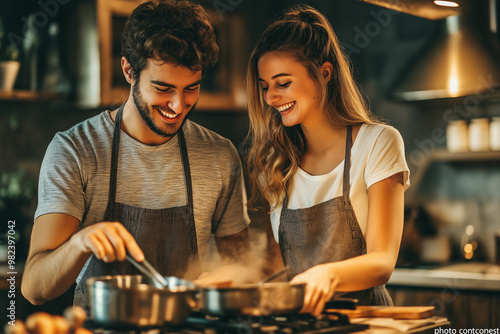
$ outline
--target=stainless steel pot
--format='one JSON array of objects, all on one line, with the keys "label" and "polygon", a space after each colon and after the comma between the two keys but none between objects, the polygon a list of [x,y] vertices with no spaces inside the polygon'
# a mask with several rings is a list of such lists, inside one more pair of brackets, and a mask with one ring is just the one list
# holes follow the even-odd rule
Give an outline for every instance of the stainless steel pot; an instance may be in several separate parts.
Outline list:
[{"label": "stainless steel pot", "polygon": [[201,288],[201,293],[199,301],[200,310],[205,313],[212,315],[222,316],[227,315],[247,315],[260,316],[279,315],[297,313],[303,306],[306,283],[293,285],[287,282],[279,282],[277,283],[251,284],[221,288]]},{"label": "stainless steel pot", "polygon": [[118,326],[123,325],[146,326],[162,326],[168,324],[178,324],[183,322],[197,304],[196,297],[198,291],[195,285],[191,282],[174,277],[166,277],[169,289],[157,289],[148,277],[137,275],[115,275],[89,278],[86,282],[89,291],[90,301],[90,318],[104,325]]}]

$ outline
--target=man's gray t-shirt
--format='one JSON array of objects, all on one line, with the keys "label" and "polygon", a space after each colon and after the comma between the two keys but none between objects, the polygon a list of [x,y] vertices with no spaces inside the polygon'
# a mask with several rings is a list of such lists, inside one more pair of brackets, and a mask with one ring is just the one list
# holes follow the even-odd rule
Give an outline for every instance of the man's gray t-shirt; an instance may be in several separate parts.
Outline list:
[{"label": "man's gray t-shirt", "polygon": [[[103,220],[108,198],[112,140],[114,123],[108,110],[98,115],[80,123],[66,131],[57,133],[48,148],[42,163],[39,185],[39,200],[35,218],[48,213],[63,213],[73,216],[82,222],[80,229]],[[193,122],[187,120],[183,126],[187,147],[192,178],[195,222],[199,255],[203,259],[208,250],[208,239],[212,233],[217,237],[229,236],[244,229],[250,222],[246,209],[246,196],[240,159],[234,145],[227,139]],[[116,197],[116,202],[149,209],[160,209],[186,205],[187,201],[183,169],[177,135],[163,145],[149,146],[135,140],[122,130],[120,142]]]}]

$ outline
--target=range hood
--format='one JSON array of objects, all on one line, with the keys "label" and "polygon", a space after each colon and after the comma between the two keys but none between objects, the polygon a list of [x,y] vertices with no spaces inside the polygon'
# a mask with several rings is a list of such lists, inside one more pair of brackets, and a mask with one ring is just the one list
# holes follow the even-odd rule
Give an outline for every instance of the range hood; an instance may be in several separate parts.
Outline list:
[{"label": "range hood", "polygon": [[485,91],[491,91],[499,87],[500,81],[500,45],[497,33],[496,6],[496,0],[469,0],[455,1],[459,6],[454,8],[437,6],[432,0],[359,0],[428,19],[438,20],[438,30],[433,36],[431,40],[402,72],[390,95],[395,99],[405,101],[420,101],[478,95]]},{"label": "range hood", "polygon": [[[400,12],[413,15],[431,20],[442,19],[452,15],[456,15],[460,13],[460,6],[456,7],[440,6],[436,5],[432,0],[357,0],[359,1],[369,3],[383,7]],[[480,2],[484,0],[476,0]],[[456,0],[455,3],[460,4]]]}]

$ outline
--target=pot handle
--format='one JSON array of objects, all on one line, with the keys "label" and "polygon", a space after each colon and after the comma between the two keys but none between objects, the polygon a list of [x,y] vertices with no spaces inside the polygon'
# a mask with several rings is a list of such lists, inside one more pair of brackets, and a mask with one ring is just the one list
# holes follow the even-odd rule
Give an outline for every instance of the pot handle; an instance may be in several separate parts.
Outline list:
[{"label": "pot handle", "polygon": [[355,310],[358,302],[358,299],[352,298],[336,297],[325,303],[324,309],[344,309]]}]

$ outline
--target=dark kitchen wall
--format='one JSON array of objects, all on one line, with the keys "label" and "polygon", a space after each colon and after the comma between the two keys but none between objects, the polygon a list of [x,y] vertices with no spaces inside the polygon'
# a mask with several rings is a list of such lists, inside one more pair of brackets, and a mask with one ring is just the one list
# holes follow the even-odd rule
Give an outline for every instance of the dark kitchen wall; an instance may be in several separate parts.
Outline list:
[{"label": "dark kitchen wall", "polygon": [[[359,83],[372,111],[399,130],[405,142],[406,155],[412,175],[420,168],[431,151],[436,148],[445,146],[444,132],[446,125],[444,114],[448,109],[466,110],[471,117],[500,115],[500,105],[498,99],[474,98],[426,103],[399,103],[387,98],[398,76],[432,36],[436,26],[436,22],[387,10],[376,6],[352,0],[320,1],[247,0],[199,0],[208,9],[215,10],[222,19],[235,13],[244,16],[248,28],[249,50],[253,46],[269,20],[283,9],[295,3],[308,3],[322,12],[329,18],[336,33],[352,60],[355,76]],[[72,20],[75,0],[59,8],[50,19],[61,23],[60,66],[65,71],[69,94],[67,98],[41,101],[12,101],[0,100],[0,170],[11,169],[23,169],[35,183],[41,161],[47,146],[55,132],[67,129],[79,121],[101,112],[104,108],[83,109],[75,105],[71,90],[78,78],[74,76],[70,65],[74,60],[64,46],[75,38],[75,32],[66,28],[68,20]],[[441,178],[450,178],[447,183],[461,183],[467,196],[460,198],[450,197],[448,192],[439,192],[439,196],[432,197],[436,190],[426,185],[426,196],[446,203],[438,208],[430,208],[445,227],[441,230],[451,235],[455,247],[465,226],[471,222],[482,222],[478,229],[485,242],[487,260],[492,260],[493,247],[490,232],[500,230],[498,196],[477,199],[477,182],[487,183],[491,179],[498,180],[498,174],[467,169],[461,174],[460,170],[455,173],[440,173]],[[229,138],[239,148],[247,130],[248,122],[245,112],[230,111],[218,112],[200,110],[192,114],[191,118]],[[29,6],[10,0],[1,0],[0,5],[0,15],[8,14],[8,21],[16,32],[22,34],[27,13],[45,10],[33,0]],[[447,217],[451,203],[470,214],[452,222]],[[24,207],[24,229],[29,231],[36,199]],[[471,179],[471,172],[476,178]]]}]

